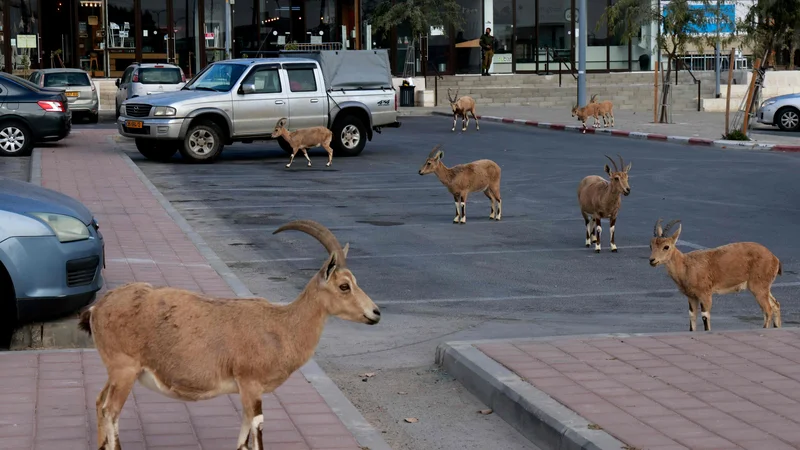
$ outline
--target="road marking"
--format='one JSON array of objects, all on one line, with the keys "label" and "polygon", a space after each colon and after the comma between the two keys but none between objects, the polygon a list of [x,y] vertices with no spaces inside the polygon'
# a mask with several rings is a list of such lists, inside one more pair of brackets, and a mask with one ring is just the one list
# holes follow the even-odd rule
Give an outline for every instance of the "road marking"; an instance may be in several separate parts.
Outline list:
[{"label": "road marking", "polygon": [[[379,306],[390,304],[451,303],[464,302],[496,302],[526,300],[557,299],[596,297],[623,296],[644,296],[656,294],[674,293],[680,297],[684,296],[676,289],[658,289],[660,290],[608,292],[606,291],[585,293],[565,294],[551,294],[516,296],[494,297],[454,298],[436,298],[405,300],[381,300],[375,301]],[[777,288],[790,287],[800,287],[800,282],[787,282],[785,283],[776,283],[771,286]]]},{"label": "road marking", "polygon": [[[539,249],[517,250],[506,250],[459,252],[421,253],[417,254],[392,254],[370,255],[348,255],[346,260],[363,259],[402,258],[432,257],[441,256],[457,256],[480,255],[512,254],[535,253],[569,252],[586,251],[585,247],[582,246],[577,248],[553,248]],[[301,261],[317,261],[320,257],[298,257],[296,258],[282,258],[270,259],[226,261],[226,264],[261,263]],[[648,248],[648,245],[619,246],[618,249],[625,249]]]}]

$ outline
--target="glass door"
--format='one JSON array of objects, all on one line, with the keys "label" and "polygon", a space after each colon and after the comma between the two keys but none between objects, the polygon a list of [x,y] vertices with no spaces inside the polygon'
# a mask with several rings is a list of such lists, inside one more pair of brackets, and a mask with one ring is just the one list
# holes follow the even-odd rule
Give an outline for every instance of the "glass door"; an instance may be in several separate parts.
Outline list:
[{"label": "glass door", "polygon": [[566,72],[570,70],[572,58],[572,34],[571,30],[573,15],[571,0],[539,0],[537,39],[538,70],[554,72],[561,70]]},{"label": "glass door", "polygon": [[463,26],[463,30],[457,32],[455,36],[455,63],[454,72],[460,74],[479,74],[481,70],[481,53],[479,43],[479,38],[484,33],[483,13],[483,0],[457,0],[462,12],[465,22]]},{"label": "glass door", "polygon": [[495,53],[493,57],[489,72],[490,74],[505,73],[513,73],[513,67],[514,29],[514,0],[495,0],[493,4],[493,10],[494,26],[492,32],[495,38]]},{"label": "glass door", "polygon": [[537,63],[537,46],[536,15],[537,0],[515,0],[515,43],[514,48],[515,68],[515,72],[535,72],[539,70]]}]

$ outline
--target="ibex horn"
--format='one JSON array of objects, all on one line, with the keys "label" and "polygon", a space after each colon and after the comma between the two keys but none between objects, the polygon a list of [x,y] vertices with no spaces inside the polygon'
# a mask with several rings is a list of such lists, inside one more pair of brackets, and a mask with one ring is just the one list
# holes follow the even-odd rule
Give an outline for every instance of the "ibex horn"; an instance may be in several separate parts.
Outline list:
[{"label": "ibex horn", "polygon": [[441,144],[435,146],[428,156],[428,158],[433,158],[440,150],[442,146]]},{"label": "ibex horn", "polygon": [[660,225],[663,219],[659,218],[655,224],[654,227],[654,237],[662,237],[662,234],[660,233],[659,232]]},{"label": "ibex horn", "polygon": [[676,219],[669,222],[664,229],[663,234],[662,232],[662,237],[666,237],[667,234],[671,227],[676,224],[680,222],[680,219]]},{"label": "ibex horn", "polygon": [[615,161],[607,155],[603,155],[611,161],[614,167],[614,171],[617,172],[620,170],[618,169]]},{"label": "ibex horn", "polygon": [[620,154],[618,152],[618,156],[620,160],[620,169],[623,170],[625,169],[624,161]]}]

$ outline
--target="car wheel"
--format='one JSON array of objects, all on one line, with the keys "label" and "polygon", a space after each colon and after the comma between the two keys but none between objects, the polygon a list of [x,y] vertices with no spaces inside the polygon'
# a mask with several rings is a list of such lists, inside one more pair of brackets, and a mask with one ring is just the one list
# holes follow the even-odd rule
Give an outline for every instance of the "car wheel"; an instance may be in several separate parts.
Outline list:
[{"label": "car wheel", "polygon": [[0,155],[5,156],[26,156],[30,155],[34,144],[32,134],[26,125],[18,122],[7,122],[0,125]]},{"label": "car wheel", "polygon": [[14,330],[17,326],[16,296],[14,290],[10,277],[1,263],[0,265],[0,349],[8,349],[10,345]]},{"label": "car wheel", "polygon": [[780,110],[776,115],[777,119],[776,122],[779,128],[784,131],[797,131],[800,127],[800,111],[794,108],[788,107]]},{"label": "car wheel", "polygon": [[346,116],[345,118],[336,121],[333,130],[333,143],[334,151],[337,156],[342,156],[346,157],[359,155],[363,150],[366,144],[367,136],[366,128],[361,120],[353,116]]},{"label": "car wheel", "polygon": [[99,120],[99,113],[95,114],[91,113],[88,116],[88,120],[90,124],[97,124]]},{"label": "car wheel", "polygon": [[182,156],[189,162],[198,162],[209,163],[214,161],[219,155],[223,149],[222,133],[218,126],[211,122],[203,122],[191,126],[182,144],[179,149]]},{"label": "car wheel", "polygon": [[284,138],[281,137],[276,139],[281,149],[283,149],[287,154],[291,155],[293,152],[293,150],[291,146]]},{"label": "car wheel", "polygon": [[150,160],[160,162],[168,162],[178,150],[181,142],[163,141],[158,141],[150,139],[136,139],[135,141],[137,149],[144,157]]},{"label": "car wheel", "polygon": [[115,119],[118,119],[120,115],[119,109],[120,111],[120,106],[116,101],[115,104]]}]

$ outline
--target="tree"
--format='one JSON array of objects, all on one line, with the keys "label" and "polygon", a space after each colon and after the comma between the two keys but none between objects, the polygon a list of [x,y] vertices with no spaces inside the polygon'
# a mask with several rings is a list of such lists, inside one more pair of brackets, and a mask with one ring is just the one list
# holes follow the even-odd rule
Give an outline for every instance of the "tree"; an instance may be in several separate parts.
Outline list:
[{"label": "tree", "polygon": [[713,23],[717,30],[733,23],[722,12],[721,1],[713,0],[670,0],[662,6],[662,0],[620,0],[612,6],[607,8],[598,26],[602,25],[603,19],[607,20],[609,34],[620,36],[623,43],[627,43],[632,39],[640,35],[641,28],[656,24],[661,31],[655,38],[657,48],[667,55],[667,70],[664,78],[660,116],[659,122],[663,123],[667,121],[666,108],[670,86],[669,82],[674,63],[677,71],[678,57],[686,52],[687,46],[694,45],[698,47],[715,46],[718,39],[725,43],[735,38],[730,34],[724,35],[717,33],[711,34],[699,32]]},{"label": "tree", "polygon": [[451,27],[458,31],[462,30],[464,22],[461,6],[454,0],[384,0],[377,6],[369,20],[374,28],[385,36],[395,27],[402,24],[407,24],[410,28],[411,36],[429,35],[431,28],[442,28],[447,35]]},{"label": "tree", "polygon": [[766,54],[786,48],[790,48],[790,65],[794,64],[793,57],[794,50],[800,42],[800,0],[758,0],[745,17],[737,23],[737,29],[742,35],[743,44],[750,46],[756,55]]}]

